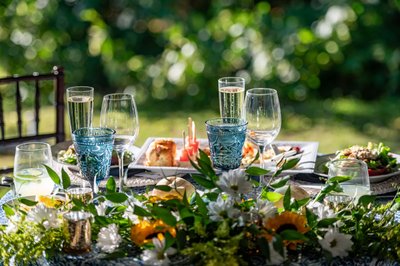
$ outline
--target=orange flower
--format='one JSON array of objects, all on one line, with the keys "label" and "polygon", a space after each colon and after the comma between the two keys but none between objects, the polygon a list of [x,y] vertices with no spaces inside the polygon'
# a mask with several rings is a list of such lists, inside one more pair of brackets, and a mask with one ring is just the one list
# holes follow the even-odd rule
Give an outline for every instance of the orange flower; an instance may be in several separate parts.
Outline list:
[{"label": "orange flower", "polygon": [[131,227],[131,240],[137,245],[142,245],[148,243],[152,241],[152,238],[157,237],[160,239],[161,236],[158,234],[168,232],[174,237],[176,236],[176,232],[175,228],[170,226],[166,224],[161,220],[151,221],[143,220],[138,224],[136,224]]},{"label": "orange flower", "polygon": [[[269,232],[264,235],[270,242],[274,235],[288,229],[294,230],[302,234],[304,234],[311,229],[307,226],[307,220],[305,216],[294,212],[286,211],[274,217],[269,219],[264,222],[264,228]],[[295,249],[297,245],[304,242],[301,240],[284,240],[284,244],[290,249]]]}]

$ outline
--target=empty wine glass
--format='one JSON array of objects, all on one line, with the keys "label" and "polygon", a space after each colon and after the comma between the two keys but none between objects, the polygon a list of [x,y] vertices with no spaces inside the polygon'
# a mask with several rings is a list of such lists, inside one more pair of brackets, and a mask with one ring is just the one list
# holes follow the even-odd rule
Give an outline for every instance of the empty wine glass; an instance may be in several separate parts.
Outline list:
[{"label": "empty wine glass", "polygon": [[133,95],[122,93],[116,93],[104,96],[102,104],[100,122],[101,126],[113,129],[117,132],[115,134],[114,149],[118,155],[119,173],[119,191],[123,191],[123,186],[126,182],[124,175],[123,162],[124,153],[135,141],[139,131],[139,124],[136,106]]},{"label": "empty wine glass", "polygon": [[[258,146],[259,153],[260,167],[265,169],[263,154],[266,146],[272,143],[279,133],[281,126],[281,115],[278,95],[276,90],[268,88],[253,88],[246,92],[243,114],[244,119],[248,122],[247,129],[247,138],[252,142]],[[260,186],[262,180],[260,176]]]}]

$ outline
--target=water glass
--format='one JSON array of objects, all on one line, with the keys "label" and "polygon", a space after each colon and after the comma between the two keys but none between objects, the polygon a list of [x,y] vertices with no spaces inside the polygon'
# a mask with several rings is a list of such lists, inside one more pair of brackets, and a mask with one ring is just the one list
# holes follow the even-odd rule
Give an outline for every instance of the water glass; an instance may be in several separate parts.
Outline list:
[{"label": "water glass", "polygon": [[220,107],[220,113],[221,117],[226,117],[241,118],[242,114],[243,104],[244,100],[245,82],[244,78],[236,77],[223,77],[218,80],[219,97]]},{"label": "water glass", "polygon": [[92,127],[93,108],[94,92],[94,87],[82,86],[71,87],[67,88],[66,92],[68,107],[69,118],[70,120],[71,132],[79,128],[86,127]]},{"label": "water glass", "polygon": [[341,194],[349,197],[357,202],[361,196],[370,194],[370,185],[368,172],[368,168],[367,164],[363,161],[355,159],[340,159],[332,161],[328,164],[328,179],[337,176],[347,176],[351,178],[351,179],[340,184],[343,189],[343,193]]},{"label": "water glass", "polygon": [[79,128],[73,132],[72,137],[75,148],[76,149],[77,157],[81,172],[84,178],[88,180],[96,194],[97,183],[108,176],[110,167],[115,131],[108,128]]},{"label": "water glass", "polygon": [[47,195],[51,194],[54,188],[55,184],[49,176],[44,166],[45,165],[52,166],[52,155],[50,146],[48,143],[40,142],[27,142],[16,146],[16,150],[14,164],[14,187],[16,196],[30,196]]},{"label": "water glass", "polygon": [[225,170],[235,169],[240,167],[242,156],[242,150],[246,135],[246,127],[247,123],[245,120],[237,118],[214,118],[206,121],[206,125],[207,133],[213,166],[218,169]]}]

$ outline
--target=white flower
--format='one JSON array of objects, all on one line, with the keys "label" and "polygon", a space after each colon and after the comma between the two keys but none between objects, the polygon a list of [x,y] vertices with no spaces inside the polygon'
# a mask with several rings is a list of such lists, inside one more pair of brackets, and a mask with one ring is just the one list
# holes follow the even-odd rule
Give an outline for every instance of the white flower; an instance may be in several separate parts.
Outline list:
[{"label": "white flower", "polygon": [[165,250],[165,239],[164,237],[161,241],[157,238],[153,238],[152,240],[154,245],[154,249],[150,250],[146,250],[142,253],[141,258],[143,261],[144,265],[165,266],[170,264],[170,260],[169,260],[168,256],[176,253],[175,249],[171,247]]},{"label": "white flower", "polygon": [[275,250],[273,246],[273,242],[275,239],[272,241],[270,241],[269,244],[269,259],[267,259],[267,265],[280,265],[282,264],[286,261],[287,257],[287,251],[285,247],[283,249],[283,256],[277,251]]},{"label": "white flower", "polygon": [[258,198],[251,210],[252,213],[256,213],[262,217],[264,219],[268,219],[275,216],[277,213],[277,209],[273,203],[269,201]]},{"label": "white flower", "polygon": [[139,217],[135,214],[133,212],[134,210],[132,206],[128,206],[125,211],[123,215],[123,218],[129,219],[132,223],[133,224],[138,224],[140,221]]},{"label": "white flower", "polygon": [[101,228],[99,234],[98,233],[98,238],[96,246],[102,251],[108,253],[112,253],[117,247],[118,249],[120,242],[121,244],[122,239],[118,232],[118,228],[116,224],[111,224],[106,227]]},{"label": "white flower", "polygon": [[244,169],[236,169],[234,170],[230,170],[227,172],[223,172],[219,179],[216,183],[221,189],[223,191],[235,198],[235,199],[239,197],[240,194],[244,194],[248,193],[252,191],[252,183],[248,180]]},{"label": "white flower", "polygon": [[8,218],[9,220],[8,224],[5,230],[5,232],[6,234],[15,233],[18,231],[18,222],[20,222],[21,218],[22,217],[18,214],[14,214],[14,215]]},{"label": "white flower", "polygon": [[347,256],[348,255],[348,251],[351,251],[353,243],[351,240],[351,235],[340,233],[339,231],[330,229],[325,235],[323,239],[319,239],[318,241],[324,250],[329,251],[333,257],[340,257],[342,258]]},{"label": "white flower", "polygon": [[107,203],[108,202],[101,202],[101,203],[95,206],[96,210],[97,210],[97,214],[100,216],[104,216],[106,215]]},{"label": "white flower", "polygon": [[313,202],[308,205],[309,209],[310,209],[317,215],[319,219],[333,218],[337,217],[336,216],[335,212],[326,205],[323,204],[319,202]]},{"label": "white flower", "polygon": [[57,213],[55,209],[51,208],[47,208],[45,205],[41,204],[37,204],[34,208],[30,210],[27,216],[27,220],[30,221],[38,223],[42,223],[45,228],[47,229],[52,228],[56,228],[60,227],[60,222],[57,216]]},{"label": "white flower", "polygon": [[214,221],[221,221],[225,219],[226,218],[233,218],[237,217],[240,213],[239,209],[234,208],[234,201],[229,197],[225,197],[224,195],[220,194],[215,202],[210,202],[207,207],[209,211],[210,219]]}]

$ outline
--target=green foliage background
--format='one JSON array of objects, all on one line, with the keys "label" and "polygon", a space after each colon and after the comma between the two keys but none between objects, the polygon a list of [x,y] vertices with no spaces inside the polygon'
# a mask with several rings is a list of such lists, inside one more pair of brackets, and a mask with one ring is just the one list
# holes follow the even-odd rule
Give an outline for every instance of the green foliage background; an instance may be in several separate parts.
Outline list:
[{"label": "green foliage background", "polygon": [[[66,75],[66,86],[79,85],[93,85],[99,96],[116,91],[135,92],[140,111],[141,129],[138,145],[146,138],[153,135],[179,136],[188,115],[204,120],[209,116],[218,113],[217,79],[224,76],[242,76],[247,80],[246,88],[259,86],[276,88],[280,96],[283,114],[283,128],[279,138],[319,141],[324,153],[353,144],[363,144],[367,141],[383,141],[389,145],[395,145],[394,150],[400,150],[400,85],[400,0],[331,1],[323,0],[302,1],[198,0],[193,1],[175,0],[167,1],[145,0],[132,1],[124,0],[103,1],[91,0],[2,0],[0,4],[0,76],[50,71],[53,65],[63,65]],[[0,86],[0,92],[10,100],[14,97],[13,91]],[[166,120],[157,126],[160,119]],[[99,100],[95,109],[99,109]]]}]

